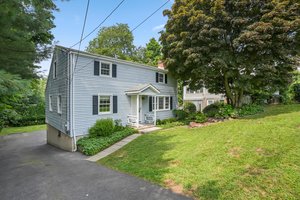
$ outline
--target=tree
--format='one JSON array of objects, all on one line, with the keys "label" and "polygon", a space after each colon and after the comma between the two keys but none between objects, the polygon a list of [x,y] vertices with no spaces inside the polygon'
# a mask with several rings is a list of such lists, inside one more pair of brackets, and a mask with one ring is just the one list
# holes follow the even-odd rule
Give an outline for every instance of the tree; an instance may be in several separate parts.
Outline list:
[{"label": "tree", "polygon": [[145,55],[146,63],[152,65],[157,66],[159,59],[160,61],[162,56],[161,51],[161,46],[158,41],[154,38],[151,38],[149,42],[146,44]]},{"label": "tree", "polygon": [[54,38],[50,30],[54,27],[53,21],[54,17],[52,13],[56,8],[55,4],[50,0],[46,0],[42,1],[38,0],[1,0],[0,19],[0,69],[5,70],[13,74],[19,74],[23,78],[31,78],[36,76],[38,66],[34,64],[39,62],[44,59],[49,57],[53,38]]},{"label": "tree", "polygon": [[121,59],[130,60],[132,60],[134,48],[135,48],[133,44],[133,36],[129,29],[129,26],[126,24],[118,24],[109,27],[105,27],[101,28],[96,38],[89,42],[89,44],[86,50],[89,52],[113,57],[116,56]]},{"label": "tree", "polygon": [[232,106],[240,106],[243,95],[247,94],[251,94],[256,90],[260,90],[267,91],[271,93],[285,86],[290,82],[292,77],[291,73],[295,68],[294,61],[297,54],[299,55],[300,42],[300,4],[298,0],[284,0],[280,1],[268,0],[218,0],[214,1],[208,0],[175,0],[171,10],[165,10],[163,14],[168,16],[168,21],[161,36],[163,58],[168,69],[176,77],[192,87],[200,87],[204,85],[213,93],[224,93]]}]

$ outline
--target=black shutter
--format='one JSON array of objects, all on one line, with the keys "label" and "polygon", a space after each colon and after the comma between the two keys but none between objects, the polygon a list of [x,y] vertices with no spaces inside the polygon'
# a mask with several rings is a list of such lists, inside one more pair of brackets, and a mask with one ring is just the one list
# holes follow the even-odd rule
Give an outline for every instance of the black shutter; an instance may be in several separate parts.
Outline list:
[{"label": "black shutter", "polygon": [[160,73],[156,72],[156,81],[158,84],[158,78],[159,74]]},{"label": "black shutter", "polygon": [[149,112],[152,112],[153,108],[152,107],[152,103],[153,97],[151,96],[149,96]]},{"label": "black shutter", "polygon": [[99,61],[94,61],[94,75],[99,76]]},{"label": "black shutter", "polygon": [[93,95],[93,101],[92,99],[93,109],[93,115],[98,115],[98,109],[99,111],[98,106],[98,95]]},{"label": "black shutter", "polygon": [[117,76],[117,65],[116,64],[112,64],[112,77],[116,78]]},{"label": "black shutter", "polygon": [[113,113],[117,113],[118,111],[118,105],[117,98],[118,100],[117,96],[113,96]]},{"label": "black shutter", "polygon": [[165,84],[167,84],[167,74],[165,74]]},{"label": "black shutter", "polygon": [[173,110],[173,97],[171,95],[170,100],[170,110]]}]

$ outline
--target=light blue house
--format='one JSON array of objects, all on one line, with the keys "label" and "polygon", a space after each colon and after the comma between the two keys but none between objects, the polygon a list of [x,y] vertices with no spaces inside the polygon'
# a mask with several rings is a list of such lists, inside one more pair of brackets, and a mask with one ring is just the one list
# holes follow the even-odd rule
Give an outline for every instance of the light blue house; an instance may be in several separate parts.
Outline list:
[{"label": "light blue house", "polygon": [[48,78],[46,89],[46,112],[47,134],[47,142],[63,149],[71,151],[75,151],[76,139],[89,133],[88,129],[95,123],[97,119],[107,118],[111,118],[115,120],[121,120],[122,124],[138,127],[148,124],[155,124],[157,119],[163,119],[173,117],[172,110],[176,108],[177,104],[177,81],[169,74],[167,70],[155,67],[104,56],[98,55],[67,48],[60,46],[56,46],[54,52]]}]

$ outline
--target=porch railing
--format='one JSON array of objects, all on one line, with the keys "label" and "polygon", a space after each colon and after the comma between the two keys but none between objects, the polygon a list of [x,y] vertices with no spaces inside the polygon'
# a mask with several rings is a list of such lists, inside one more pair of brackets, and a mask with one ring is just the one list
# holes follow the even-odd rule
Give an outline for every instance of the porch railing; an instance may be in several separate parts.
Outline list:
[{"label": "porch railing", "polygon": [[136,126],[137,122],[137,116],[135,115],[127,115],[127,124],[131,126]]}]

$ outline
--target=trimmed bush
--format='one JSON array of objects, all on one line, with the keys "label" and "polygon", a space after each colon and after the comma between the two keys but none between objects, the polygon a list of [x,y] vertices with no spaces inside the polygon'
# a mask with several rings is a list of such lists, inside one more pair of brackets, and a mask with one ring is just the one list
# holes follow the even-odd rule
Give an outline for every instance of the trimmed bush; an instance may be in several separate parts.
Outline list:
[{"label": "trimmed bush", "polygon": [[158,119],[156,124],[159,125],[163,125],[169,123],[176,122],[177,121],[176,118],[167,118],[169,119],[160,120]]},{"label": "trimmed bush", "polygon": [[107,148],[113,144],[134,133],[136,133],[136,130],[131,128],[126,127],[124,130],[120,131],[114,133],[109,136],[103,137],[85,137],[78,140],[77,143],[78,150],[84,154],[89,156],[94,155],[99,152]]},{"label": "trimmed bush", "polygon": [[183,110],[173,110],[173,114],[175,115],[176,119],[177,120],[181,121],[182,120],[186,120],[187,116],[188,118],[188,113]]},{"label": "trimmed bush", "polygon": [[246,104],[248,105],[243,105],[242,107],[238,109],[238,115],[241,116],[253,115],[264,111],[263,107],[259,105],[253,104]]},{"label": "trimmed bush", "polygon": [[219,111],[218,109],[218,112],[215,117],[220,118],[222,118],[237,117],[237,113],[236,111],[231,105],[227,104],[219,104],[218,107]]},{"label": "trimmed bush", "polygon": [[184,103],[184,105],[183,110],[188,113],[195,113],[196,112],[196,108],[195,104],[194,104],[191,102],[188,102]]},{"label": "trimmed bush", "polygon": [[103,119],[97,120],[95,124],[89,130],[89,135],[90,137],[105,136],[110,136],[114,131],[115,125],[114,127],[114,122],[113,120],[108,118],[109,119]]},{"label": "trimmed bush", "polygon": [[214,117],[218,114],[219,110],[219,103],[215,103],[207,106],[203,109],[203,113],[208,117]]}]

